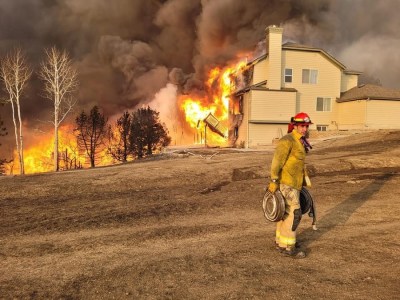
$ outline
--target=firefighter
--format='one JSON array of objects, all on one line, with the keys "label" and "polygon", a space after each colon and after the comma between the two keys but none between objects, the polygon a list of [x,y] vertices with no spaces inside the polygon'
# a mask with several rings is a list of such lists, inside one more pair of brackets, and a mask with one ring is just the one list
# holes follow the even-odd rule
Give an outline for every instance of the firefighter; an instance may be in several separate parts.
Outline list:
[{"label": "firefighter", "polygon": [[297,114],[292,118],[288,128],[288,134],[281,138],[278,143],[274,154],[271,166],[271,181],[269,184],[268,189],[271,193],[275,193],[279,189],[285,199],[285,214],[282,220],[277,222],[275,243],[279,252],[287,256],[295,258],[306,258],[306,253],[300,249],[298,243],[296,243],[296,230],[300,222],[302,214],[300,204],[300,192],[305,181],[306,172],[305,169],[305,158],[306,154],[311,147],[306,138],[309,126],[312,123],[308,114],[302,112]]}]

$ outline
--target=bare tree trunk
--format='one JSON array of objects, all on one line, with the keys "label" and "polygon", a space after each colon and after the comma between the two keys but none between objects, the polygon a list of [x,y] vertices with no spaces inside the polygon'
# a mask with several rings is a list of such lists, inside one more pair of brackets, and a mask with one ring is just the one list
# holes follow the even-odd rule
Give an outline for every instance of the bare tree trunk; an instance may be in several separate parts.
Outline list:
[{"label": "bare tree trunk", "polygon": [[20,140],[18,136],[18,129],[17,122],[15,116],[15,110],[14,103],[15,102],[11,101],[12,113],[14,128],[15,137],[16,143],[16,148],[20,165],[20,174],[22,174],[22,166],[23,164],[21,156],[20,145]]},{"label": "bare tree trunk", "polygon": [[64,161],[65,169],[68,170],[69,168],[69,159],[68,154],[68,150],[66,147],[65,152],[65,156]]},{"label": "bare tree trunk", "polygon": [[54,130],[54,171],[59,171],[59,167],[58,152],[58,129],[55,125]]},{"label": "bare tree trunk", "polygon": [[25,174],[24,160],[23,147],[23,137],[21,133],[20,138],[20,162],[21,160],[20,174]]},{"label": "bare tree trunk", "polygon": [[[20,175],[25,174],[24,162],[23,147],[23,141],[22,126],[21,109],[19,104],[19,100],[17,100],[17,110],[19,122],[19,141],[20,141],[19,145],[19,149],[20,167]],[[19,99],[19,95],[18,95],[16,99]]]},{"label": "bare tree trunk", "polygon": [[78,86],[77,73],[66,51],[60,51],[53,47],[50,49],[46,49],[46,53],[47,59],[42,62],[39,74],[40,78],[43,80],[45,85],[44,90],[47,98],[53,102],[54,108],[54,118],[52,122],[54,126],[54,171],[59,171],[59,160],[58,149],[59,145],[58,136],[58,130],[60,125],[67,115],[72,109],[76,102],[73,97],[72,97]]},{"label": "bare tree trunk", "polygon": [[[21,98],[27,82],[31,76],[32,72],[26,61],[25,56],[22,50],[17,48],[7,55],[5,59],[1,61],[1,67],[0,78],[3,82],[5,86],[5,90],[9,97],[8,103],[9,101],[12,107],[12,111],[17,150],[20,166],[20,174],[25,174],[23,148],[23,136],[22,132],[23,130],[21,112]],[[16,114],[18,117],[18,122],[16,119]]]},{"label": "bare tree trunk", "polygon": [[58,150],[59,146],[58,137],[58,113],[57,106],[55,106],[54,123],[54,170],[55,172],[59,171],[59,167]]},{"label": "bare tree trunk", "polygon": [[90,146],[91,150],[90,155],[90,159],[91,167],[94,168],[95,166],[95,143],[92,138],[91,140],[91,144]]}]

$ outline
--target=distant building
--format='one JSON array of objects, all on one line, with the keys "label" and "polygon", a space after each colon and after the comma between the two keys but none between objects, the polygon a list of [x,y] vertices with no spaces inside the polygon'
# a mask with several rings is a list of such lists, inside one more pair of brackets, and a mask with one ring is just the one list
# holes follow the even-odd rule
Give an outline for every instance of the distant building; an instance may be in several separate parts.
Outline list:
[{"label": "distant building", "polygon": [[338,109],[337,118],[338,116],[338,129],[342,130],[353,129],[400,129],[400,124],[399,120],[400,114],[400,91],[386,88],[370,84],[363,84],[349,90],[342,94],[340,98],[336,100]]},{"label": "distant building", "polygon": [[283,27],[269,26],[266,30],[266,54],[248,63],[246,68],[240,76],[244,84],[235,92],[233,104],[230,110],[231,126],[229,135],[231,140],[234,144],[250,148],[271,144],[276,139],[286,134],[288,122],[292,116],[301,111],[308,112],[314,124],[309,129],[320,131],[363,129],[400,128],[400,122],[396,121],[400,113],[400,91],[392,90],[370,84],[358,86],[358,77],[362,72],[347,69],[344,65],[322,49],[291,43],[282,44]]}]

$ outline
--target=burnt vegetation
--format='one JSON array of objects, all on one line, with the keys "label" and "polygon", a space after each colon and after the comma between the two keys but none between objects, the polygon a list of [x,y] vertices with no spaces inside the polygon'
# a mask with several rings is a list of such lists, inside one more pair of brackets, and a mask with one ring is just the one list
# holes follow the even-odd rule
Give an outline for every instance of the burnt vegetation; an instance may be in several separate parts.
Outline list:
[{"label": "burnt vegetation", "polygon": [[108,148],[108,152],[112,157],[118,161],[123,162],[127,162],[132,155],[130,150],[129,137],[130,129],[132,121],[132,115],[128,112],[124,112],[122,116],[116,120],[114,131],[109,130],[108,135],[108,139],[109,143]]},{"label": "burnt vegetation", "polygon": [[[125,163],[136,159],[149,158],[170,144],[171,138],[167,129],[163,123],[159,120],[159,112],[148,107],[138,109],[132,112],[126,111],[116,120],[114,124],[110,124],[107,116],[103,114],[101,109],[97,106],[93,106],[89,112],[82,110],[75,118],[75,128],[68,137],[69,141],[64,141],[65,150],[60,148],[58,155],[58,160],[59,170],[63,170],[80,169],[84,167],[81,158],[86,156],[88,165],[93,168],[97,166],[104,157],[108,157],[109,164],[120,162]],[[4,166],[13,161],[0,157],[0,175],[6,172]],[[8,134],[0,117],[0,138]],[[43,158],[45,164],[49,158]]]},{"label": "burnt vegetation", "polygon": [[99,107],[94,106],[88,114],[83,110],[76,118],[76,127],[74,131],[76,136],[79,150],[90,158],[90,167],[95,167],[102,153],[106,150],[106,155],[109,155],[114,161],[125,162],[150,156],[159,151],[170,144],[171,139],[165,126],[160,122],[159,113],[149,107],[145,108],[141,108],[131,113],[125,111],[112,126],[108,123],[108,119],[105,115],[101,113]]},{"label": "burnt vegetation", "polygon": [[82,111],[76,119],[76,123],[77,127],[75,130],[77,139],[77,143],[79,148],[86,153],[90,160],[90,165],[92,168],[95,167],[96,159],[99,154],[99,150],[104,144],[106,139],[107,125],[107,118],[100,112],[98,107],[94,106],[87,115],[86,111]]},{"label": "burnt vegetation", "polygon": [[157,111],[153,110],[150,107],[138,109],[136,112],[132,113],[132,120],[130,128],[129,136],[130,150],[135,157],[140,158],[147,156],[152,155],[154,151],[160,150],[170,144],[171,139],[168,135],[168,129],[160,123],[159,114]]}]

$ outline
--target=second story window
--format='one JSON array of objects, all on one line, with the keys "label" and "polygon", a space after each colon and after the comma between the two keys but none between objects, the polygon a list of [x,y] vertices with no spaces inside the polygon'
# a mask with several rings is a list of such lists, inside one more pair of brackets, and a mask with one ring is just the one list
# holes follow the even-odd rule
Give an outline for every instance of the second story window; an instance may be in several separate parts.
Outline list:
[{"label": "second story window", "polygon": [[286,68],[285,71],[284,78],[284,82],[287,83],[292,83],[293,71],[292,69]]},{"label": "second story window", "polygon": [[316,107],[316,111],[331,111],[331,98],[327,98],[319,97],[317,99]]},{"label": "second story window", "polygon": [[317,132],[318,131],[327,131],[328,127],[328,125],[316,125]]},{"label": "second story window", "polygon": [[317,84],[318,70],[304,69],[302,71],[302,83],[309,84]]}]

